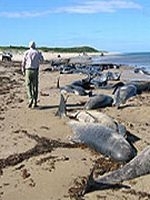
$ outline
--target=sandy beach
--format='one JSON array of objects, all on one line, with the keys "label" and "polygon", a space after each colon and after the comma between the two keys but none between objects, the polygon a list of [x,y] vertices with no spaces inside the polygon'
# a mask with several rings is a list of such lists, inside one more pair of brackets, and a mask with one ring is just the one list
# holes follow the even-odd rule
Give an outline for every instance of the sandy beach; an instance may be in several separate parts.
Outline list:
[{"label": "sandy beach", "polygon": [[[20,63],[22,55],[15,55],[12,62],[0,62],[0,101],[1,101],[0,116],[0,200],[67,200],[71,199],[80,200],[96,200],[100,199],[105,200],[146,200],[150,199],[150,175],[143,176],[132,180],[123,182],[123,184],[129,186],[128,188],[119,188],[104,190],[98,190],[81,197],[79,194],[91,171],[96,164],[97,166],[97,171],[106,173],[120,167],[119,164],[104,156],[86,147],[79,145],[70,145],[69,137],[73,133],[67,123],[70,119],[68,117],[60,118],[54,115],[57,111],[60,98],[60,91],[57,87],[57,80],[60,76],[60,85],[63,86],[75,80],[86,77],[82,74],[61,74],[57,71],[52,72],[43,70],[51,66],[48,62],[41,65],[39,80],[39,109],[31,109],[27,108],[27,102],[24,78],[21,73],[20,68]],[[150,92],[145,92],[132,98],[127,101],[127,105],[122,109],[117,109],[113,107],[100,108],[99,111],[107,114],[123,124],[134,139],[134,145],[139,153],[150,144]],[[78,109],[82,109],[84,104],[90,97],[84,96],[71,95],[67,101],[68,107],[68,112],[73,112]],[[120,69],[110,69],[113,71],[122,71],[121,80],[149,80],[149,76],[140,74],[135,74],[131,68],[125,67],[120,67]],[[96,89],[95,93],[112,95],[112,90]],[[55,59],[58,54],[47,54],[44,55],[45,60]],[[64,54],[62,56],[65,58],[74,55]]]}]

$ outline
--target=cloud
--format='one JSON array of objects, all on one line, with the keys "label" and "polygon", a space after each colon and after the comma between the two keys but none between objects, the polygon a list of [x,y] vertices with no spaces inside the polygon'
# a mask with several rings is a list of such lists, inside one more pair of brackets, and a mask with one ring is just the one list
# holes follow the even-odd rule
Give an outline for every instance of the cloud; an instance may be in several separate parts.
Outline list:
[{"label": "cloud", "polygon": [[37,17],[47,15],[51,13],[50,11],[38,12],[34,12],[24,11],[22,12],[0,12],[0,17],[15,18],[24,18]]},{"label": "cloud", "polygon": [[111,12],[115,12],[120,9],[142,9],[142,6],[139,4],[132,2],[134,1],[122,0],[101,0],[103,1],[95,0],[90,0],[88,1],[84,1],[84,2],[74,6],[71,6],[59,8],[57,10],[58,12],[75,13],[85,14],[92,13]]},{"label": "cloud", "polygon": [[69,6],[59,7],[49,10],[38,12],[22,11],[24,12],[0,12],[0,17],[15,18],[19,18],[36,17],[48,15],[54,13],[68,13],[85,14],[104,13],[110,13],[115,12],[121,9],[142,9],[142,6],[139,4],[131,0],[101,0],[103,1],[97,0],[84,0],[86,1],[82,1],[82,3],[76,3],[76,5]]}]

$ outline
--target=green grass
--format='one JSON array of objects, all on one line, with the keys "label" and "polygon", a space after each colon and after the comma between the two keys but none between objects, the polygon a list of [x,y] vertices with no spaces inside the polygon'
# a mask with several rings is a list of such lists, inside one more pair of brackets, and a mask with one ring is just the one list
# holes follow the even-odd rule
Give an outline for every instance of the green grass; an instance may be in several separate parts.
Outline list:
[{"label": "green grass", "polygon": [[[98,50],[92,47],[86,46],[82,46],[80,47],[65,47],[67,48],[59,47],[53,47],[55,48],[49,47],[39,47],[38,49],[44,52],[54,52],[58,53],[56,52],[65,53],[80,53],[84,52],[91,53],[101,52],[105,52],[107,51]],[[18,52],[20,51],[24,51],[28,49],[28,47],[20,46],[0,46],[0,51],[11,51],[9,52],[14,51]]]}]

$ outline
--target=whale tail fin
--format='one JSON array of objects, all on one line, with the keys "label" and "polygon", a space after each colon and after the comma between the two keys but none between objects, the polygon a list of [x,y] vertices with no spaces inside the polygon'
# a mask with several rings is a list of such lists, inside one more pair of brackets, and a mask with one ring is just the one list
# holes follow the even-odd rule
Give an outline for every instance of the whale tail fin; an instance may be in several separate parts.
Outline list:
[{"label": "whale tail fin", "polygon": [[57,77],[57,81],[56,88],[60,88],[60,77],[61,76]]},{"label": "whale tail fin", "polygon": [[112,94],[115,94],[116,90],[120,87],[124,86],[125,84],[123,82],[119,82],[115,84],[111,87],[115,89],[113,91]]},{"label": "whale tail fin", "polygon": [[94,190],[93,187],[95,186],[95,182],[93,177],[94,171],[94,167],[90,174],[87,180],[87,182],[82,192],[82,196],[86,195],[85,194],[90,192]]},{"label": "whale tail fin", "polygon": [[88,193],[98,190],[102,190],[105,189],[110,188],[110,187],[109,183],[108,185],[106,184],[100,183],[96,181],[95,182],[94,175],[95,168],[93,168],[88,178],[83,190],[82,191],[81,195],[83,196]]},{"label": "whale tail fin", "polygon": [[65,98],[62,93],[60,96],[60,101],[57,112],[56,112],[55,116],[64,117],[66,116],[66,103],[69,96],[68,95],[65,100]]},{"label": "whale tail fin", "polygon": [[91,89],[88,94],[89,97],[92,97],[93,95],[93,93]]},{"label": "whale tail fin", "polygon": [[93,178],[94,170],[92,170],[91,174],[89,176],[86,184],[84,188],[81,193],[81,196],[83,196],[88,193],[98,190],[113,189],[114,189],[117,188],[115,189],[124,188],[129,189],[130,187],[126,185],[119,183],[106,183],[102,181],[97,181]]}]

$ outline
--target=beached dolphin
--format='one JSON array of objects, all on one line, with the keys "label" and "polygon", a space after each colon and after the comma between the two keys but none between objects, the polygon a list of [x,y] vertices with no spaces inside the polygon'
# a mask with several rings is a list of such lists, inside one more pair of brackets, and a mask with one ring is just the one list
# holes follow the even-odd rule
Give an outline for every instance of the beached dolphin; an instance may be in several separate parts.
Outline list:
[{"label": "beached dolphin", "polygon": [[123,86],[119,86],[119,83],[118,86],[116,86],[113,92],[114,96],[114,98],[113,105],[117,107],[118,108],[119,108],[121,104],[125,104],[128,99],[134,96],[136,96],[137,92],[137,88],[136,86],[132,84],[126,85],[123,84]]},{"label": "beached dolphin", "polygon": [[69,125],[72,129],[74,133],[70,138],[71,141],[77,143],[81,143],[86,145],[90,147],[100,153],[101,153],[106,156],[110,157],[116,161],[121,162],[126,162],[132,159],[135,155],[135,150],[123,136],[119,134],[114,130],[110,128],[101,125],[97,123],[84,123],[78,122],[74,120],[72,120],[68,122]]},{"label": "beached dolphin", "polygon": [[145,175],[150,174],[150,146],[148,146],[138,155],[132,159],[129,163],[125,164],[122,168],[120,168],[117,170],[110,172],[106,175],[103,175],[103,176],[99,178],[94,180],[93,177],[90,176],[89,182],[88,180],[84,193],[84,194],[95,190],[102,189],[110,188],[112,186],[116,184],[120,184],[121,182],[139,177]]},{"label": "beached dolphin", "polygon": [[88,110],[93,109],[104,108],[102,107],[112,106],[113,100],[114,99],[110,96],[102,94],[98,94],[100,95],[97,95],[93,97],[90,98],[86,103],[84,107],[84,108]]}]

